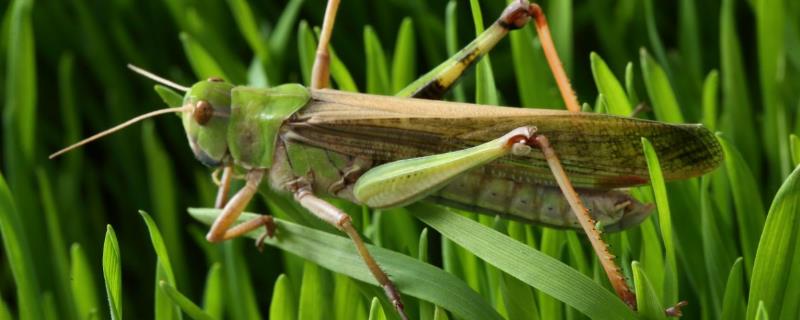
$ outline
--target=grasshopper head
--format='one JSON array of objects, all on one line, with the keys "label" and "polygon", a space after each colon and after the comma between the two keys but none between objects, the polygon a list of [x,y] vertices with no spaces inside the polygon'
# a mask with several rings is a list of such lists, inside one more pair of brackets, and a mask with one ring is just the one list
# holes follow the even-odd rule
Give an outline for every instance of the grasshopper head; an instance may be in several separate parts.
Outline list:
[{"label": "grasshopper head", "polygon": [[228,152],[227,135],[231,106],[231,91],[233,85],[216,78],[211,78],[207,80],[198,82],[191,86],[184,97],[183,106],[190,110],[181,114],[182,122],[191,148],[196,158],[205,165],[211,167],[219,166]]}]

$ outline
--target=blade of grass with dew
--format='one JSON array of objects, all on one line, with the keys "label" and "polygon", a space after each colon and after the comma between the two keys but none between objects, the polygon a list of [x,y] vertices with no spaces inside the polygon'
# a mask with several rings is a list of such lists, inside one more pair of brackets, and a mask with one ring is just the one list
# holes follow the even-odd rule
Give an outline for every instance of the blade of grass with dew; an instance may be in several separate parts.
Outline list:
[{"label": "blade of grass with dew", "polygon": [[745,285],[744,282],[745,276],[743,266],[743,260],[740,256],[733,264],[728,275],[724,296],[722,302],[722,310],[720,319],[731,319],[746,314],[747,302],[746,304],[744,289]]},{"label": "blade of grass with dew", "polygon": [[649,140],[642,138],[643,150],[647,161],[650,178],[659,219],[659,224],[663,242],[664,242],[665,254],[666,259],[663,292],[661,292],[662,301],[667,305],[678,300],[678,282],[676,250],[672,228],[672,220],[669,203],[667,196],[667,192],[659,160],[655,150]]},{"label": "blade of grass with dew", "polygon": [[111,225],[108,225],[105,239],[103,247],[103,271],[105,282],[106,291],[110,312],[110,318],[113,320],[122,320],[122,279],[121,260],[119,246],[115,232]]},{"label": "blade of grass with dew", "polygon": [[329,275],[316,264],[308,261],[304,264],[303,275],[299,299],[298,319],[319,320],[325,319],[325,313],[332,309],[329,302],[330,291],[329,293],[330,283]]},{"label": "blade of grass with dew", "polygon": [[657,119],[661,121],[676,123],[681,123],[685,122],[666,73],[662,67],[652,58],[644,48],[640,49],[641,66],[645,85],[652,104]]},{"label": "blade of grass with dew", "polygon": [[0,173],[0,234],[2,235],[4,254],[9,264],[16,286],[18,315],[20,319],[25,320],[41,319],[43,315],[39,306],[39,285],[29,247],[27,238],[20,233],[23,229],[15,203],[4,177]]},{"label": "blade of grass with dew", "polygon": [[633,110],[630,104],[627,96],[620,83],[602,58],[597,54],[593,52],[590,55],[592,73],[599,93],[603,95],[608,106],[608,113],[614,115],[629,116]]},{"label": "blade of grass with dew", "polygon": [[658,295],[654,289],[641,266],[638,262],[634,261],[632,265],[637,302],[638,312],[641,319],[666,319],[664,312],[664,308],[661,303]]},{"label": "blade of grass with dew", "polygon": [[76,315],[76,311],[73,304],[66,302],[71,301],[70,287],[68,254],[65,245],[64,237],[61,228],[62,225],[59,220],[59,214],[56,208],[56,202],[53,195],[51,186],[46,174],[42,169],[37,169],[36,174],[39,187],[41,203],[43,208],[47,230],[47,237],[49,241],[51,267],[53,272],[55,281],[54,286],[55,293],[58,297],[59,304],[60,314],[72,315]]},{"label": "blade of grass with dew", "polygon": [[725,155],[725,168],[729,179],[737,216],[740,246],[744,260],[744,267],[749,280],[752,274],[753,263],[764,223],[765,217],[763,202],[755,180],[744,159],[724,134],[716,133]]},{"label": "blade of grass with dew", "polygon": [[397,34],[391,69],[391,92],[395,93],[398,92],[415,79],[417,62],[416,61],[416,38],[414,32],[414,25],[412,19],[407,17],[403,19]]},{"label": "blade of grass with dew", "polygon": [[365,26],[363,34],[366,62],[366,84],[367,82],[366,92],[373,94],[381,94],[385,95],[390,94],[391,87],[385,53],[373,28],[369,26]]},{"label": "blade of grass with dew", "polygon": [[275,281],[269,313],[270,319],[281,320],[286,320],[297,319],[297,311],[298,305],[292,285],[289,283],[289,279],[285,274],[281,274]]},{"label": "blade of grass with dew", "polygon": [[214,319],[222,319],[224,314],[225,307],[224,306],[225,302],[224,293],[223,274],[220,262],[215,262],[210,268],[206,277],[205,286],[203,294],[203,310]]},{"label": "blade of grass with dew", "polygon": [[144,210],[139,212],[145,222],[149,233],[152,246],[157,256],[156,270],[155,295],[155,319],[181,319],[180,306],[169,300],[168,294],[161,289],[163,289],[162,282],[166,282],[174,287],[176,282],[173,268],[165,241],[154,220]]},{"label": "blade of grass with dew", "polygon": [[70,270],[70,277],[71,291],[78,318],[79,319],[88,319],[93,315],[97,315],[100,309],[100,304],[98,298],[94,276],[94,272],[88,261],[86,254],[78,243],[73,243],[70,250],[70,259],[71,263]]},{"label": "blade of grass with dew", "polygon": [[[181,196],[175,192],[176,186],[173,162],[156,134],[154,125],[152,121],[146,121],[142,126],[142,139],[147,171],[152,206],[158,220],[158,226],[165,231],[162,236],[166,249],[170,254],[170,268],[175,270],[168,270],[171,274],[169,283],[175,287],[179,284],[188,285],[187,272],[182,235],[183,228],[180,221],[178,206],[176,202]],[[156,226],[148,224],[149,229]],[[168,258],[160,256],[159,260]]]},{"label": "blade of grass with dew", "polygon": [[373,298],[371,302],[370,311],[368,317],[369,320],[386,320],[387,318],[382,306],[378,298]]},{"label": "blade of grass with dew", "polygon": [[449,239],[464,247],[485,261],[545,293],[575,308],[590,317],[603,318],[629,318],[634,316],[629,309],[613,294],[595,283],[587,277],[559,261],[489,228],[484,227],[475,222],[445,210],[426,210],[429,204],[419,203],[413,205],[411,211],[414,215]]},{"label": "blade of grass with dew", "polygon": [[773,201],[766,219],[756,253],[750,285],[749,302],[747,313],[748,319],[757,318],[758,308],[754,301],[763,301],[765,310],[775,317],[789,319],[798,317],[797,310],[782,310],[782,304],[794,302],[783,300],[787,289],[790,285],[787,281],[797,278],[798,269],[791,266],[795,255],[800,253],[795,249],[800,243],[800,168],[798,166],[786,180],[778,191]]},{"label": "blade of grass with dew", "polygon": [[[482,104],[497,105],[498,101],[497,90],[495,86],[494,75],[492,71],[490,59],[488,54],[485,54],[483,58],[477,63],[475,72],[476,76],[476,86],[475,103]],[[480,6],[477,0],[470,0],[470,4],[476,36],[484,31],[483,20]]]},{"label": "blade of grass with dew", "polygon": [[[438,304],[465,319],[497,319],[499,315],[460,280],[449,274],[428,264],[422,263],[411,257],[380,248],[368,245],[369,250],[398,286],[402,288],[402,293]],[[377,283],[372,277],[349,239],[279,219],[275,219],[281,235],[280,242],[275,239],[267,239],[265,243],[296,254],[335,272],[345,274],[357,280],[375,285]],[[189,208],[191,216],[205,223],[210,223],[220,212],[216,209]],[[245,213],[239,221],[251,218],[253,214]],[[251,237],[258,237],[258,231],[247,235]]]},{"label": "blade of grass with dew", "polygon": [[191,318],[195,320],[214,320],[211,316],[185,296],[182,294],[175,288],[166,281],[161,281],[159,284],[161,290],[163,290],[168,298],[179,308]]},{"label": "blade of grass with dew", "polygon": [[[747,163],[751,164],[753,168],[761,168],[762,158],[757,135],[755,119],[751,102],[747,77],[745,70],[739,37],[736,27],[735,0],[722,0],[720,12],[720,72],[722,83],[722,103],[725,107],[722,112],[722,121],[720,129],[730,135],[732,140],[745,158]],[[754,172],[756,181],[761,181],[759,172]]]}]

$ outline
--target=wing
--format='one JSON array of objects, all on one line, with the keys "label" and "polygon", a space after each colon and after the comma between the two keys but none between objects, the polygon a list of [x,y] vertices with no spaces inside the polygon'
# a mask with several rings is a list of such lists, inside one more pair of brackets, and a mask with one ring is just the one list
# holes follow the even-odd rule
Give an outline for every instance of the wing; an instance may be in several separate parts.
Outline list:
[{"label": "wing", "polygon": [[[354,156],[368,157],[380,163],[462,149],[497,138],[515,128],[523,126],[536,126],[539,133],[547,136],[575,186],[585,188],[607,189],[638,185],[648,182],[648,172],[641,144],[641,136],[649,139],[657,151],[665,178],[669,180],[684,179],[701,175],[716,168],[722,160],[721,148],[712,133],[700,125],[675,124],[589,113],[572,113],[564,111],[514,108],[348,93],[331,90],[321,90],[312,92],[312,100],[283,126],[283,138]],[[536,184],[551,185],[555,183],[541,152],[535,151],[526,157],[509,156],[488,164],[484,172],[494,177]]]}]

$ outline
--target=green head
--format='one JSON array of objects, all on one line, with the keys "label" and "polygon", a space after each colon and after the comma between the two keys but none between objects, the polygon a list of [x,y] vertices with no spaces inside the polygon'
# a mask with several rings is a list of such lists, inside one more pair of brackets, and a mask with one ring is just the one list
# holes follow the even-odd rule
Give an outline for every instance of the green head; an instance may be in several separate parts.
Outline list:
[{"label": "green head", "polygon": [[191,148],[196,158],[205,165],[211,167],[219,166],[228,152],[227,134],[231,108],[231,91],[233,85],[216,78],[210,79],[198,82],[191,86],[184,96],[183,105],[188,111],[181,114],[182,122]]},{"label": "green head", "polygon": [[207,166],[219,166],[228,153],[227,132],[231,109],[231,92],[234,86],[217,78],[212,78],[198,82],[190,87],[186,87],[160,77],[148,71],[129,65],[132,70],[171,88],[186,92],[181,106],[166,108],[153,111],[138,116],[112,128],[104,131],[78,142],[51,155],[51,159],[64,153],[115,132],[144,119],[168,113],[177,113],[181,118],[191,148],[197,159]]}]

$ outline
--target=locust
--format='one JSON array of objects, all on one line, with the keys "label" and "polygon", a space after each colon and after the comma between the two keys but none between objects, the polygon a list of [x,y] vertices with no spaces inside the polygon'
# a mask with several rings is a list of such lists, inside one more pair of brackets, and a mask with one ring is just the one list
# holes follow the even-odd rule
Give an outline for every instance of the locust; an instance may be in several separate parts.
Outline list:
[{"label": "locust", "polygon": [[[589,238],[616,293],[634,310],[636,301],[598,229],[617,231],[636,226],[651,213],[653,205],[641,203],[620,189],[649,183],[647,164],[641,149],[641,137],[649,139],[657,151],[666,180],[694,178],[714,170],[722,161],[722,151],[715,137],[701,125],[665,123],[635,118],[582,112],[553,44],[545,16],[538,5],[521,0],[509,4],[497,20],[460,51],[392,97],[329,90],[329,45],[339,1],[328,1],[311,78],[311,86],[286,84],[268,88],[238,86],[213,77],[186,88],[135,66],[135,71],[185,93],[182,105],[146,113],[54,153],[51,158],[112,133],[138,121],[162,114],[177,113],[181,118],[191,151],[202,164],[222,172],[215,207],[223,210],[205,237],[212,243],[232,239],[260,228],[266,228],[259,242],[274,235],[275,223],[267,214],[239,224],[234,223],[257,192],[273,190],[292,196],[303,208],[348,235],[371,272],[402,318],[406,318],[400,292],[369,252],[348,214],[326,201],[325,197],[336,197],[373,208],[393,208],[423,200],[546,226],[582,230]],[[534,22],[544,51],[568,111],[506,107],[439,101],[464,73],[511,31],[522,27]],[[229,198],[231,179],[244,179],[244,186]]]}]

